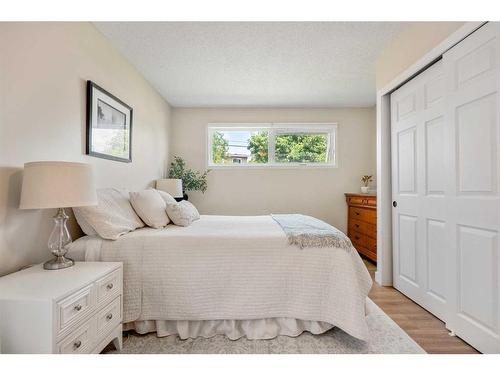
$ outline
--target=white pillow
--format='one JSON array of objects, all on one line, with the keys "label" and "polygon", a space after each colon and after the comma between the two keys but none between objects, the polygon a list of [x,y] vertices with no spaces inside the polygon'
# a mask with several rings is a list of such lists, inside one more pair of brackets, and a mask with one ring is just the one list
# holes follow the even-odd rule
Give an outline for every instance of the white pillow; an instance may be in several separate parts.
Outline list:
[{"label": "white pillow", "polygon": [[111,189],[101,189],[97,190],[98,206],[76,207],[73,208],[76,216],[81,218],[89,224],[97,233],[101,238],[115,240],[120,236],[131,231],[144,226],[144,224],[135,212],[130,203],[128,196],[128,192],[110,188]]},{"label": "white pillow", "polygon": [[173,196],[172,196],[168,193],[164,191],[151,188],[148,190],[152,190],[155,191],[161,196],[165,203],[166,204],[173,203],[177,203],[177,202]]},{"label": "white pillow", "polygon": [[80,211],[74,209],[73,207],[73,212],[75,216],[75,218],[78,224],[84,233],[89,236],[98,236],[97,232],[93,229],[93,228],[82,216],[80,212]]},{"label": "white pillow", "polygon": [[193,204],[185,200],[176,203],[168,203],[166,209],[168,215],[172,221],[175,225],[184,226],[188,226],[194,221],[200,219],[200,215],[198,211]]},{"label": "white pillow", "polygon": [[150,227],[156,228],[156,229],[164,227],[170,222],[170,220],[166,212],[166,203],[159,193],[155,190],[149,189],[138,192],[130,192],[130,202],[132,206],[141,219]]}]

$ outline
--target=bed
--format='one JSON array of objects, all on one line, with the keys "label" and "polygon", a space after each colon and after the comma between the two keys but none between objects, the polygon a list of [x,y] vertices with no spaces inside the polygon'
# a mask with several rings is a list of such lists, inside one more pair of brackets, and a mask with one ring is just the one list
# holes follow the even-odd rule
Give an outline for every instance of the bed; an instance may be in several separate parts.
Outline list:
[{"label": "bed", "polygon": [[368,331],[365,319],[365,302],[373,281],[357,252],[335,247],[311,247],[303,249],[290,245],[283,230],[271,216],[229,216],[201,215],[200,219],[185,227],[170,225],[162,229],[140,228],[113,241],[91,236],[81,237],[71,245],[68,256],[76,260],[95,261],[119,261],[124,263],[124,327],[141,333],[154,332],[159,336],[176,334],[183,338],[224,334],[233,340],[245,336],[250,339],[272,338],[281,335],[295,336],[305,331],[319,334],[336,326],[358,339],[368,340]]}]

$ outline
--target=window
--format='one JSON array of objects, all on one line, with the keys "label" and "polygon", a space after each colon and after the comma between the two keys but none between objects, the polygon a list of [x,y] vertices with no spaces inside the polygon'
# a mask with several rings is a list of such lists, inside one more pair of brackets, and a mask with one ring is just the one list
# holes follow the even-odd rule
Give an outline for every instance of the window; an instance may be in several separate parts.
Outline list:
[{"label": "window", "polygon": [[267,124],[208,124],[208,167],[281,167],[308,166],[336,166],[335,144],[337,124],[320,124],[314,123],[302,124],[265,123]]}]

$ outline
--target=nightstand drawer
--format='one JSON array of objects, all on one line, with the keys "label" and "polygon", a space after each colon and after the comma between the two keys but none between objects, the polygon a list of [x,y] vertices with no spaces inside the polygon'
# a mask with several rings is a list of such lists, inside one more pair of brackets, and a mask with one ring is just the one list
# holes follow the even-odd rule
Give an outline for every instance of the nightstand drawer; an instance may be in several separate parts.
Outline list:
[{"label": "nightstand drawer", "polygon": [[95,339],[95,318],[82,325],[82,327],[71,334],[64,340],[58,344],[58,352],[64,354],[80,354],[87,353],[93,348]]},{"label": "nightstand drawer", "polygon": [[98,335],[105,335],[116,326],[121,323],[122,318],[121,307],[121,295],[108,305],[101,310],[97,315],[97,329]]},{"label": "nightstand drawer", "polygon": [[70,325],[85,315],[94,307],[93,290],[93,285],[90,285],[57,303],[57,307],[59,320],[58,332],[62,331]]},{"label": "nightstand drawer", "polygon": [[100,305],[104,301],[110,301],[116,296],[121,293],[122,277],[121,270],[117,270],[97,281],[97,304]]}]

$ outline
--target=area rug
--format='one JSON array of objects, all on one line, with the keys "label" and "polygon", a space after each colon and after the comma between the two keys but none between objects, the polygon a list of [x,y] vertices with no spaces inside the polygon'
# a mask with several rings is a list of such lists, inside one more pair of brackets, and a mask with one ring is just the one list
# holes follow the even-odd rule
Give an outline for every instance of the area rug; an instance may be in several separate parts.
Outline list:
[{"label": "area rug", "polygon": [[110,345],[104,353],[127,354],[262,354],[421,354],[426,352],[413,340],[371,300],[367,300],[367,322],[372,338],[367,342],[355,339],[338,328],[334,328],[320,335],[315,335],[305,332],[296,337],[279,336],[273,339],[265,340],[250,340],[243,338],[233,341],[221,335],[210,338],[201,338],[181,340],[178,336],[170,336],[159,338],[153,333],[142,335],[130,333],[124,337],[123,349],[120,353],[112,349]]}]

